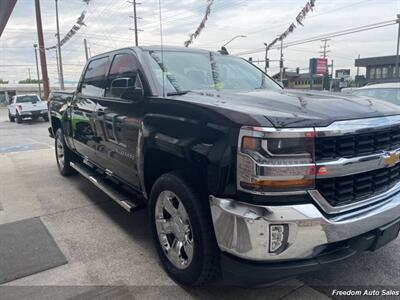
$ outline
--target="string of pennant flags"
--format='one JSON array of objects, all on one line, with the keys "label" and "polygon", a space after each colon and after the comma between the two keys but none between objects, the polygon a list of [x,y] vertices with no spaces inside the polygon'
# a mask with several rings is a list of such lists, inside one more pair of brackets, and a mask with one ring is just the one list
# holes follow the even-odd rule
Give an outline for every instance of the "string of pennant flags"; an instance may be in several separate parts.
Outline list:
[{"label": "string of pennant flags", "polygon": [[283,40],[298,27],[296,25],[297,22],[298,25],[304,26],[303,21],[308,13],[314,9],[315,3],[316,0],[311,0],[306,2],[306,4],[296,17],[296,22],[295,24],[295,22],[291,23],[289,27],[279,36],[272,41],[272,42],[267,45],[267,50],[268,50],[278,42]]},{"label": "string of pennant flags", "polygon": [[184,42],[184,46],[186,47],[190,47],[188,46],[193,43],[194,39],[195,39],[199,36],[201,32],[204,28],[207,21],[211,13],[211,7],[214,1],[215,0],[207,0],[207,5],[206,9],[205,14],[201,22],[195,32],[189,35],[189,39],[188,40]]},{"label": "string of pennant flags", "polygon": [[[69,31],[60,42],[60,47],[62,46],[70,40],[83,26],[87,26],[86,25],[84,21],[86,13],[86,10],[83,10],[81,14],[78,18],[76,22]],[[52,46],[45,49],[47,50],[50,50],[58,48],[57,47],[57,45]],[[81,0],[88,5],[90,5],[89,4],[91,0]]]}]

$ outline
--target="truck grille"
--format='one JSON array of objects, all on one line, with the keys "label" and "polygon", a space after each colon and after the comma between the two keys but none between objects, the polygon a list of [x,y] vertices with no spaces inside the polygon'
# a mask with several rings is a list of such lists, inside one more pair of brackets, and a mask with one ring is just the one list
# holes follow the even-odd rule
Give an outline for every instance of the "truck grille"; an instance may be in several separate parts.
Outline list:
[{"label": "truck grille", "polygon": [[360,201],[380,194],[386,191],[395,185],[400,180],[400,164],[397,164],[396,166],[348,176],[334,178],[318,179],[316,183],[317,189],[330,204],[332,206],[340,206]]},{"label": "truck grille", "polygon": [[341,136],[325,137],[317,137],[315,141],[315,152],[316,162],[325,161],[340,158],[349,158],[373,154],[383,150],[392,150],[400,148],[400,124],[392,127],[367,133]]}]

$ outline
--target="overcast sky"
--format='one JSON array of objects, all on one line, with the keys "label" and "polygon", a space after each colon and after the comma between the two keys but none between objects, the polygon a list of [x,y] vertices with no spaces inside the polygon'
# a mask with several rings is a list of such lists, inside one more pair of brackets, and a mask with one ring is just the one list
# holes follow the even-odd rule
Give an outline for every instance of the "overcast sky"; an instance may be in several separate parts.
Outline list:
[{"label": "overcast sky", "polygon": [[[262,48],[264,41],[268,43],[285,30],[305,4],[307,0],[215,0],[211,10],[210,18],[200,36],[191,47],[195,47],[216,50],[232,37],[239,34],[248,37],[236,40],[229,45],[228,49],[232,54]],[[65,81],[77,81],[85,62],[83,39],[87,39],[92,55],[113,49],[134,45],[134,34],[129,29],[133,22],[131,18],[133,7],[125,0],[93,0],[87,5],[81,0],[59,0],[60,30],[62,38],[69,30],[83,10],[87,11],[85,21],[87,25],[62,47]],[[304,27],[298,26],[284,42],[289,42],[359,26],[395,19],[400,10],[400,0],[316,0],[314,11],[309,13],[303,23]],[[0,39],[0,78],[14,82],[28,77],[29,67],[32,77],[36,78],[34,51],[32,46],[37,40],[34,0],[18,0],[7,26]],[[392,55],[396,53],[397,27],[394,25],[373,30],[335,38],[329,41],[330,47],[329,59],[333,59],[335,68],[351,68],[353,77],[355,72],[354,60],[359,54],[363,57]],[[164,37],[164,44],[182,46],[188,35],[194,31],[202,19],[206,6],[206,0],[188,0],[182,1],[162,0]],[[137,10],[138,16],[143,17],[139,22],[140,31],[139,42],[143,45],[160,44],[158,0],[141,0]],[[318,57],[322,42],[317,41],[284,49],[285,66],[292,70],[299,67],[307,71],[309,57]],[[55,45],[55,33],[56,29],[54,0],[41,0],[42,17],[46,48]],[[47,52],[47,58],[49,75],[52,86],[58,84],[55,50]],[[255,59],[264,59],[264,52],[242,55],[246,58],[251,56]],[[278,62],[271,62],[270,76],[278,71]],[[279,59],[279,50],[270,50],[270,59]]]}]

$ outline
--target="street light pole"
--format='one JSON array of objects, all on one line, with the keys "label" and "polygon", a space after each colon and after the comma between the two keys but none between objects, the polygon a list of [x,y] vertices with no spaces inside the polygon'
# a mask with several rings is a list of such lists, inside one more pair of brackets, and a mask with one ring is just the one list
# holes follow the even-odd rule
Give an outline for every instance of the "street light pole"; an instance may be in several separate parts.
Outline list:
[{"label": "street light pole", "polygon": [[58,7],[58,0],[55,0],[56,16],[57,34],[57,46],[58,50],[59,68],[59,73],[60,89],[63,90],[64,90],[64,79],[63,75],[62,56],[61,52],[60,35],[59,26]]},{"label": "street light pole", "polygon": [[269,44],[265,43],[264,44],[266,48],[265,53],[265,72],[267,75],[267,71],[269,67],[268,51],[269,50],[268,45]]},{"label": "street light pole", "polygon": [[248,36],[242,35],[238,35],[234,37],[222,46],[223,47],[225,47],[233,41],[238,38],[245,38]]},{"label": "street light pole", "polygon": [[41,87],[40,80],[39,67],[38,62],[37,49],[38,45],[36,44],[33,45],[34,48],[36,64],[37,76],[38,84],[39,94],[40,99],[41,97]]}]

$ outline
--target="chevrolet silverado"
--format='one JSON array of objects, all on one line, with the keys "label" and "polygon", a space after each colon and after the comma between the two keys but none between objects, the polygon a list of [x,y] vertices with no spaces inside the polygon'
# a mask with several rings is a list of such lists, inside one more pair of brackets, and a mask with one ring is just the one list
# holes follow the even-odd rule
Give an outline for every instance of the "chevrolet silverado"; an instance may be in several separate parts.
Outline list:
[{"label": "chevrolet silverado", "polygon": [[80,173],[130,213],[147,206],[153,241],[163,266],[171,278],[183,285],[201,285],[217,280],[235,285],[258,286],[319,269],[365,251],[374,251],[397,238],[400,227],[400,107],[391,103],[370,98],[325,92],[285,90],[254,65],[243,59],[210,51],[173,47],[154,46],[120,49],[92,57],[86,64],[76,91],[72,94],[57,92],[52,94],[49,101],[50,133],[55,139],[56,162],[63,176]]}]

